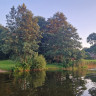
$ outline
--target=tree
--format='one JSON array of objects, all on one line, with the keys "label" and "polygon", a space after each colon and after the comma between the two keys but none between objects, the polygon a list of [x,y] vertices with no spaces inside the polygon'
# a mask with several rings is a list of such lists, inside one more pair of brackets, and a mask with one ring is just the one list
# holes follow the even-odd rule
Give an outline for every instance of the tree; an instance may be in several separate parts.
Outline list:
[{"label": "tree", "polygon": [[74,58],[73,55],[75,53],[71,53],[74,52],[72,51],[78,49],[78,51],[81,47],[81,43],[80,41],[81,39],[76,31],[78,30],[74,27],[69,23],[68,23],[66,18],[63,13],[57,12],[58,13],[54,14],[55,15],[47,20],[46,30],[41,41],[41,44],[39,50],[40,48],[40,53],[44,54],[44,55],[47,59],[48,61],[48,59],[52,61],[61,62],[63,62],[72,58]]},{"label": "tree", "polygon": [[6,34],[8,33],[8,29],[5,27],[1,25],[0,26],[0,50],[1,52],[3,50],[2,46],[4,45],[4,41],[7,36]]},{"label": "tree", "polygon": [[39,41],[41,37],[41,32],[39,30],[39,26],[37,24],[37,19],[35,18],[34,17],[31,11],[26,8],[25,4],[22,5],[17,7],[17,9],[14,8],[14,5],[11,9],[11,10],[7,16],[6,14],[7,24],[7,28],[8,28],[10,32],[9,32],[6,44],[8,44],[9,45],[11,50],[13,50],[13,52],[16,56],[17,58],[18,56],[21,60],[21,62],[23,62],[27,63],[28,58],[32,58],[32,57],[35,53],[36,52],[37,52],[39,46],[38,45]]},{"label": "tree", "polygon": [[85,50],[87,53],[88,54],[89,54],[88,58],[91,59],[94,57],[92,56],[96,56],[95,53],[96,55],[96,33],[91,33],[87,38],[87,42],[91,44],[90,48],[85,49]]},{"label": "tree", "polygon": [[[96,44],[93,45],[89,48],[85,49],[85,52],[94,54],[95,56],[96,52]],[[89,53],[89,55],[90,55],[90,54]]]},{"label": "tree", "polygon": [[[8,48],[8,46],[4,44],[6,43],[4,42],[7,36],[8,31],[9,32],[7,28],[1,25],[0,26],[0,59],[8,59],[10,55],[10,51],[7,50],[5,51],[5,48],[9,49]],[[7,54],[6,52],[7,51]]]},{"label": "tree", "polygon": [[87,38],[87,42],[91,44],[92,45],[96,44],[96,33],[91,33]]},{"label": "tree", "polygon": [[66,20],[67,20],[67,19],[63,13],[62,12],[58,12],[54,14],[53,17],[49,18],[48,17],[46,28],[47,26],[47,32],[50,33],[54,33],[58,32],[58,31],[62,26],[66,27],[68,23]]},{"label": "tree", "polygon": [[43,34],[45,32],[46,28],[47,21],[46,21],[44,17],[40,16],[37,16],[34,18],[38,19],[38,22],[37,22],[40,27],[40,30]]}]

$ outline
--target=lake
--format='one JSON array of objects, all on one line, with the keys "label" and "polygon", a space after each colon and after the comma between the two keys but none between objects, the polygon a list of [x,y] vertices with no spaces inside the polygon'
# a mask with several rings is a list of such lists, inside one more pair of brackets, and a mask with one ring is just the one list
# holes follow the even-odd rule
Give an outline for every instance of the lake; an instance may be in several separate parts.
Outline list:
[{"label": "lake", "polygon": [[38,72],[22,73],[13,73],[15,74],[9,73],[0,73],[0,96],[96,96],[96,71],[94,70],[87,70],[69,71],[58,70],[56,71],[42,71]]}]

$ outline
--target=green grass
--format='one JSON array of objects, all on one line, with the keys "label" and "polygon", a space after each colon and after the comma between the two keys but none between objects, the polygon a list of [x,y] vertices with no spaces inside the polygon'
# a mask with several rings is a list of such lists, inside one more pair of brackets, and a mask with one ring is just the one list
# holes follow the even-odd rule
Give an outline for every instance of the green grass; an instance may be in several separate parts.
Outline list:
[{"label": "green grass", "polygon": [[88,60],[82,59],[80,63],[89,64],[96,64],[96,60]]},{"label": "green grass", "polygon": [[47,64],[46,67],[48,69],[58,69],[63,68],[63,66],[56,64]]},{"label": "green grass", "polygon": [[[87,60],[83,59],[79,62],[78,63],[80,67],[81,68],[85,69],[92,68],[96,68],[96,60]],[[63,68],[64,69],[64,67],[61,65],[63,64],[58,65],[60,64],[56,64],[52,63],[53,64],[47,64],[47,69],[50,69],[48,70],[53,69],[58,69]],[[71,67],[67,68],[65,68],[66,69],[71,70],[73,68]],[[76,68],[77,69],[79,68],[74,66],[74,70]]]},{"label": "green grass", "polygon": [[[1,60],[0,63],[0,69],[9,71],[17,64],[11,60]],[[52,70],[59,69],[63,68],[63,66],[56,64],[47,64],[46,67],[46,69]],[[93,64],[96,64],[96,60],[85,60],[83,59],[81,63],[80,61],[80,65],[84,66],[88,64],[88,65],[92,65],[93,67]]]},{"label": "green grass", "polygon": [[0,69],[10,71],[15,65],[16,64],[12,61],[10,60],[1,60],[0,63]]},{"label": "green grass", "polygon": [[80,62],[77,62],[76,66],[77,64],[79,68],[85,68],[89,69],[96,68],[96,60],[87,60],[83,59],[79,61]]},{"label": "green grass", "polygon": [[92,62],[96,63],[96,60],[83,60],[87,62]]},{"label": "green grass", "polygon": [[[17,64],[11,60],[1,60],[0,63],[0,69],[10,71],[14,66],[15,68],[15,64]],[[50,69],[54,70],[52,69],[59,69],[63,67],[57,64],[47,64],[46,67],[46,69],[52,70]]]}]

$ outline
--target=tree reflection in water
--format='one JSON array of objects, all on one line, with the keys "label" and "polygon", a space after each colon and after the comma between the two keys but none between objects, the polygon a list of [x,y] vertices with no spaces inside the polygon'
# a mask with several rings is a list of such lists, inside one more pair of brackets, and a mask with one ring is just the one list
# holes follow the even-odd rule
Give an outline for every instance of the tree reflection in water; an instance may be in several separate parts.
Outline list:
[{"label": "tree reflection in water", "polygon": [[[46,89],[43,91],[41,96],[46,96],[44,95],[49,96],[51,96],[52,93],[52,96],[76,96],[76,95],[81,93],[82,91],[86,89],[85,84],[85,82],[83,78],[78,76],[82,74],[79,74],[77,77],[76,74],[74,72],[70,72],[66,71],[67,72],[62,71],[64,72],[47,72],[47,81],[46,82],[48,83],[44,83],[47,85],[44,85],[48,87],[43,89]],[[49,94],[46,94],[47,93]]]},{"label": "tree reflection in water", "polygon": [[14,74],[15,78],[14,77],[14,82],[15,84],[19,84],[19,86],[20,86],[22,90],[26,90],[30,88],[36,88],[40,86],[42,86],[45,81],[46,73],[45,71],[42,71],[38,72],[30,72],[32,73],[27,72],[18,74]]},{"label": "tree reflection in water", "polygon": [[92,77],[94,76],[94,77],[96,76],[91,74],[89,75],[88,76],[89,72],[86,76],[87,71],[85,70],[79,70],[77,71],[46,71],[48,72],[43,71],[27,73],[14,73],[14,75],[4,74],[6,75],[2,74],[2,76],[0,73],[0,96],[91,96],[96,96],[96,83],[91,80],[91,77],[94,81],[96,79]]},{"label": "tree reflection in water", "polygon": [[92,87],[92,88],[88,90],[91,95],[92,96],[96,96],[96,88],[94,87]]}]

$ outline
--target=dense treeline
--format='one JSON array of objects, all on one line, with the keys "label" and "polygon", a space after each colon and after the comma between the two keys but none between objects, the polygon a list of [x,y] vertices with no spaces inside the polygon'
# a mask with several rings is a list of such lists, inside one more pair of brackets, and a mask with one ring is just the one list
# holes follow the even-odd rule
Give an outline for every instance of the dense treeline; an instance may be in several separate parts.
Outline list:
[{"label": "dense treeline", "polygon": [[[75,60],[78,60],[82,58],[83,54],[83,52],[79,50],[82,46],[80,41],[81,39],[79,36],[77,32],[77,29],[70,24],[65,16],[62,12],[58,12],[53,15],[54,16],[47,19],[47,21],[44,17],[38,16],[33,16],[33,13],[29,10],[26,7],[24,3],[23,5],[19,5],[16,9],[14,6],[12,7],[10,12],[6,16],[7,24],[6,22],[6,27],[2,26],[0,26],[0,52],[2,52],[2,57],[7,58],[11,57],[13,59],[17,61],[26,68],[43,68],[45,67],[41,67],[46,65],[46,61],[45,61],[44,57],[46,58],[47,62],[54,63],[52,62],[63,63],[64,67],[72,66],[72,62]],[[1,57],[0,59],[2,59]],[[41,54],[43,55],[40,55]],[[8,56],[5,56],[6,55]]]}]

